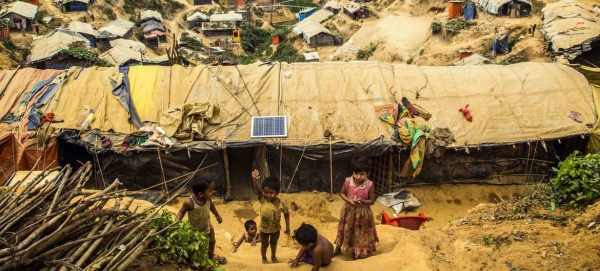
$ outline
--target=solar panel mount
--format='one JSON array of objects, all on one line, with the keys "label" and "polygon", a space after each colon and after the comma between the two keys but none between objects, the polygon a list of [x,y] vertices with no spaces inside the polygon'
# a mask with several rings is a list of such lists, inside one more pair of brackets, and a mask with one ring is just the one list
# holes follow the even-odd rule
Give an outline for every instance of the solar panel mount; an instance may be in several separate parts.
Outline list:
[{"label": "solar panel mount", "polygon": [[262,116],[260,117],[252,117],[251,128],[251,137],[256,138],[266,138],[283,137],[287,137],[287,116]]}]

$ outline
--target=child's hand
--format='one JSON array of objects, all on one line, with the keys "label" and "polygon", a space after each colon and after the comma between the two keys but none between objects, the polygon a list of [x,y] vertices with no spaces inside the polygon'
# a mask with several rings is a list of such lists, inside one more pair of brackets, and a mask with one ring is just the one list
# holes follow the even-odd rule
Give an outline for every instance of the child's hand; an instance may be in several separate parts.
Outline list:
[{"label": "child's hand", "polygon": [[287,235],[290,235],[290,230],[287,226],[286,229],[284,233]]},{"label": "child's hand", "polygon": [[219,216],[216,217],[218,223],[221,224],[222,222],[222,218]]},{"label": "child's hand", "polygon": [[259,180],[260,178],[260,174],[258,170],[254,170],[251,174],[252,178],[255,180]]},{"label": "child's hand", "polygon": [[297,266],[299,261],[298,259],[289,259],[288,264],[289,264],[293,267]]},{"label": "child's hand", "polygon": [[256,246],[257,242],[258,241],[254,240],[251,242],[251,246]]}]

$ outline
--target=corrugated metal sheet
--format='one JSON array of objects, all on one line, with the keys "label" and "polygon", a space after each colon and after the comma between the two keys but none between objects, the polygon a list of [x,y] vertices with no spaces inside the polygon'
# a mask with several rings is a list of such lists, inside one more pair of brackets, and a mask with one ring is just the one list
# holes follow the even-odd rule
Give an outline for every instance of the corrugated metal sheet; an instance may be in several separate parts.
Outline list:
[{"label": "corrugated metal sheet", "polygon": [[38,9],[38,7],[34,5],[24,2],[18,1],[10,4],[5,5],[0,11],[0,18],[1,18],[10,13],[14,13],[24,17],[27,18],[32,19],[36,16]]},{"label": "corrugated metal sheet", "polygon": [[203,13],[199,12],[195,12],[193,13],[188,15],[187,20],[189,22],[199,20],[207,21],[211,18],[209,16]]},{"label": "corrugated metal sheet", "polygon": [[327,2],[324,6],[324,8],[329,8],[329,7],[333,9],[341,9],[341,4],[339,2],[335,1],[331,1]]},{"label": "corrugated metal sheet", "polygon": [[66,27],[70,30],[83,34],[94,36],[98,35],[97,34],[92,25],[85,23],[77,21],[73,21]]},{"label": "corrugated metal sheet", "polygon": [[[300,35],[311,29],[324,29],[326,32],[332,34],[327,29],[320,24],[321,22],[326,20],[335,14],[327,10],[319,10],[312,15],[308,17],[304,20],[295,25],[292,30],[296,35]],[[321,27],[316,26],[315,24],[319,25]]]},{"label": "corrugated metal sheet", "polygon": [[361,8],[361,6],[355,3],[350,3],[344,7],[345,10],[350,13],[354,13],[360,10]]},{"label": "corrugated metal sheet", "polygon": [[327,10],[323,9],[318,11],[306,18],[305,20],[308,20],[320,23],[326,20],[334,15],[333,13]]},{"label": "corrugated metal sheet", "polygon": [[147,33],[156,30],[164,32],[166,32],[165,28],[164,27],[161,23],[154,21],[149,21],[143,24],[143,33]]},{"label": "corrugated metal sheet", "polygon": [[159,12],[151,10],[147,10],[140,13],[140,20],[151,19],[156,19],[160,21],[161,23],[163,20],[162,16]]},{"label": "corrugated metal sheet", "polygon": [[33,63],[52,58],[62,50],[68,48],[68,46],[74,42],[84,42],[89,50],[90,44],[89,40],[84,37],[80,34],[71,30],[64,28],[58,28],[51,31],[51,32],[36,40],[32,44],[31,53],[29,57],[28,63]]},{"label": "corrugated metal sheet", "polygon": [[104,27],[100,28],[98,32],[103,36],[102,32],[107,32],[113,36],[122,37],[133,28],[134,24],[135,23],[122,19],[116,19],[118,20],[111,21],[107,23]]},{"label": "corrugated metal sheet", "polygon": [[303,34],[305,38],[309,39],[314,36],[320,33],[323,33],[332,34],[331,32],[319,23],[312,21],[306,20],[297,25],[298,26],[293,29],[293,32],[298,35],[299,35]]},{"label": "corrugated metal sheet", "polygon": [[242,14],[236,13],[232,11],[226,14],[214,14],[210,16],[210,20],[211,22],[228,21],[243,21],[243,17]]},{"label": "corrugated metal sheet", "polygon": [[548,4],[542,11],[543,15],[542,26],[542,32],[546,40],[551,42],[553,51],[564,51],[569,54],[573,53],[575,54],[568,56],[571,60],[583,52],[589,50],[591,42],[600,38],[600,26],[598,18],[592,12],[589,8],[582,4],[571,0]]}]

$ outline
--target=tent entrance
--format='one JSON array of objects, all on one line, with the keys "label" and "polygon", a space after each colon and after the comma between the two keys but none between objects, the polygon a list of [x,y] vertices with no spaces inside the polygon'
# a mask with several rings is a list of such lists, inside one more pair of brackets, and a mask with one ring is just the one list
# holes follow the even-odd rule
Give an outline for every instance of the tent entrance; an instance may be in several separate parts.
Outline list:
[{"label": "tent entrance", "polygon": [[[224,150],[226,154],[224,161],[227,161],[228,168],[230,183],[230,196],[238,200],[247,200],[256,199],[255,194],[253,191],[252,184],[251,174],[253,167],[255,152],[255,148],[228,148]],[[268,176],[266,172],[261,172],[261,177],[263,178]]]},{"label": "tent entrance", "polygon": [[391,192],[392,187],[394,164],[392,154],[393,153],[389,152],[372,158],[372,168],[369,177],[373,182],[375,186],[375,194],[380,195]]}]

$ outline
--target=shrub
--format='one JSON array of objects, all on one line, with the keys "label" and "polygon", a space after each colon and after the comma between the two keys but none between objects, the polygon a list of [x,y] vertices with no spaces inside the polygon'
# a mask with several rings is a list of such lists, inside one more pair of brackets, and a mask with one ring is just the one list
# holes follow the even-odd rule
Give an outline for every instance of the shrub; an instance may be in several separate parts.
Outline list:
[{"label": "shrub", "polygon": [[436,35],[441,33],[442,31],[442,23],[438,21],[433,21],[431,24],[432,33]]},{"label": "shrub", "polygon": [[563,161],[559,162],[558,167],[551,169],[556,173],[556,177],[552,178],[549,183],[552,188],[552,197],[556,203],[569,205],[576,208],[584,207],[592,203],[600,197],[600,154],[587,154],[584,156],[576,150]]},{"label": "shrub", "polygon": [[379,44],[373,44],[372,42],[369,46],[363,49],[359,49],[357,52],[357,59],[360,60],[367,60],[372,56],[378,45]]},{"label": "shrub", "polygon": [[303,56],[298,53],[297,49],[292,46],[291,44],[287,43],[282,43],[278,45],[277,49],[270,59],[271,61],[275,61],[291,63],[296,62],[302,62],[304,58],[303,57]]},{"label": "shrub", "polygon": [[150,245],[150,248],[157,248],[156,256],[161,263],[170,260],[178,263],[195,264],[199,264],[201,268],[208,269],[216,267],[216,262],[208,258],[209,237],[202,233],[191,228],[191,224],[187,221],[175,221],[173,213],[163,210],[156,220],[150,223],[149,227],[158,231],[169,228],[161,234],[157,235]]}]

